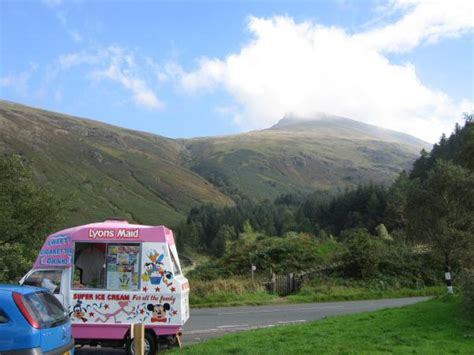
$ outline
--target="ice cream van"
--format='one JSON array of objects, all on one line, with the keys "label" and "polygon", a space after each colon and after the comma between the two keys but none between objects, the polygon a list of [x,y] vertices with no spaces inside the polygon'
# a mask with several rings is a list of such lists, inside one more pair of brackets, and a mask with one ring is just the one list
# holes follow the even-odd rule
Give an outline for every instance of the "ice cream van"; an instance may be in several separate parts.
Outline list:
[{"label": "ice cream van", "polygon": [[171,343],[175,342],[189,316],[189,283],[182,273],[172,230],[162,226],[147,226],[130,224],[126,221],[108,220],[104,222],[78,226],[58,232],[48,236],[36,260],[33,269],[24,276],[20,283],[48,288],[63,304],[68,311],[73,325],[72,333],[77,344],[125,347],[129,353],[133,353],[133,339],[130,335],[131,324],[141,323],[145,324],[145,353],[154,354],[159,343]]}]

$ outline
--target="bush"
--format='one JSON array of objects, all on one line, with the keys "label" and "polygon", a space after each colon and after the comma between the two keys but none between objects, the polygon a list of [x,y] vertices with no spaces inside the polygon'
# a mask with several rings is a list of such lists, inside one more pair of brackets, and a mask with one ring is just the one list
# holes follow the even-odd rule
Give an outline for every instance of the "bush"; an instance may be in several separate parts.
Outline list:
[{"label": "bush", "polygon": [[244,232],[238,239],[229,244],[228,250],[223,257],[201,265],[188,273],[189,277],[194,279],[209,280],[220,278],[225,278],[235,275],[250,277],[251,265],[256,265],[255,277],[269,277],[272,271],[278,274],[296,273],[317,267],[332,262],[333,256],[338,252],[339,244],[333,241],[321,241],[310,235],[306,234],[288,233],[282,237],[268,237],[264,235],[250,235]]},{"label": "bush", "polygon": [[465,306],[468,311],[474,312],[474,269],[467,269],[462,273],[461,280],[461,285],[463,300]]},{"label": "bush", "polygon": [[347,250],[342,257],[343,269],[344,275],[356,279],[371,279],[378,273],[378,266],[380,259],[380,242],[375,240],[366,229],[358,228],[359,229],[354,229],[343,231],[341,235]]},{"label": "bush", "polygon": [[441,280],[439,275],[442,275],[443,271],[439,266],[430,253],[417,251],[413,248],[402,243],[389,242],[382,245],[379,250],[380,260],[378,266],[378,272],[377,279],[392,287],[397,287],[420,288],[428,286],[433,286],[439,284]]}]

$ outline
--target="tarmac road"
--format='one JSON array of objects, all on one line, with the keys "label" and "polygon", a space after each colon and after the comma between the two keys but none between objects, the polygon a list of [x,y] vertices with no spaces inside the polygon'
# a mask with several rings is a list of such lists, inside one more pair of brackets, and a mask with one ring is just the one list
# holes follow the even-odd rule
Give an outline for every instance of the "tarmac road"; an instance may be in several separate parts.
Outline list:
[{"label": "tarmac road", "polygon": [[[187,345],[223,335],[230,332],[298,323],[317,320],[332,316],[379,310],[384,308],[399,307],[412,304],[429,299],[431,297],[414,297],[408,298],[341,302],[294,304],[258,306],[192,309],[190,315],[190,320],[186,323],[183,333],[183,343]],[[77,350],[75,354],[123,354],[124,350],[112,349],[83,348]]]}]

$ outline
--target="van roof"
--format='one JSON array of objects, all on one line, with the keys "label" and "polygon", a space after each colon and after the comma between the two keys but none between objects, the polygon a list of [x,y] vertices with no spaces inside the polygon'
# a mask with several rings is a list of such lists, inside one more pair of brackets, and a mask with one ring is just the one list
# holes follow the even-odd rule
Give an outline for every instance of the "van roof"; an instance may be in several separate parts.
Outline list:
[{"label": "van roof", "polygon": [[35,268],[56,267],[67,267],[71,266],[74,246],[73,242],[130,243],[159,242],[174,245],[175,243],[172,231],[163,225],[153,226],[130,224],[126,221],[120,220],[105,220],[107,221],[77,226],[59,231],[49,236],[46,240],[34,265]]},{"label": "van roof", "polygon": [[88,224],[71,227],[67,229],[59,231],[51,235],[66,234],[73,234],[81,230],[91,228],[109,228],[113,229],[114,228],[118,229],[121,228],[138,229],[157,228],[161,227],[167,229],[164,225],[155,226],[132,224],[125,220],[108,219],[102,222],[96,222]]}]

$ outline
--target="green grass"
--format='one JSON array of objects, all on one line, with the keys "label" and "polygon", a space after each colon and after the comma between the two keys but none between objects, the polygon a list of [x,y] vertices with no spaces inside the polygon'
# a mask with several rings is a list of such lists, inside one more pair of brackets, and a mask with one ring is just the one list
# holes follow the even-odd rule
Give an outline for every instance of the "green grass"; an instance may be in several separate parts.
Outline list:
[{"label": "green grass", "polygon": [[350,300],[356,300],[426,296],[435,296],[443,294],[445,289],[444,287],[428,287],[416,289],[404,288],[390,288],[383,290],[372,288],[362,285],[343,285],[339,284],[335,281],[332,282],[326,281],[316,286],[306,286],[297,293],[284,297],[280,297],[276,295],[268,294],[264,289],[261,282],[252,282],[248,279],[233,277],[234,278],[221,279],[206,281],[201,280],[197,281],[190,280],[192,290],[190,297],[190,305],[195,308],[206,307],[217,307],[272,304],[281,303],[299,303],[322,302]]},{"label": "green grass", "polygon": [[191,354],[300,354],[304,353],[368,354],[474,354],[474,315],[467,315],[457,297],[444,297],[401,308],[388,309],[374,312],[329,318],[324,320],[300,325],[282,326],[233,334],[177,350],[173,352]]},{"label": "green grass", "polygon": [[267,293],[264,289],[261,282],[253,282],[247,278],[232,277],[230,278],[206,281],[202,280],[190,281],[192,289],[190,296],[190,305],[193,307],[209,307],[232,306],[269,304],[279,302],[278,297]]},{"label": "green grass", "polygon": [[376,289],[359,286],[342,286],[334,284],[329,284],[327,283],[320,286],[304,288],[298,293],[287,297],[289,302],[294,303],[319,302],[334,301],[357,300],[392,298],[423,296],[433,296],[442,295],[445,291],[445,287],[433,286],[435,287],[426,287],[417,289],[407,288],[400,288]]}]

